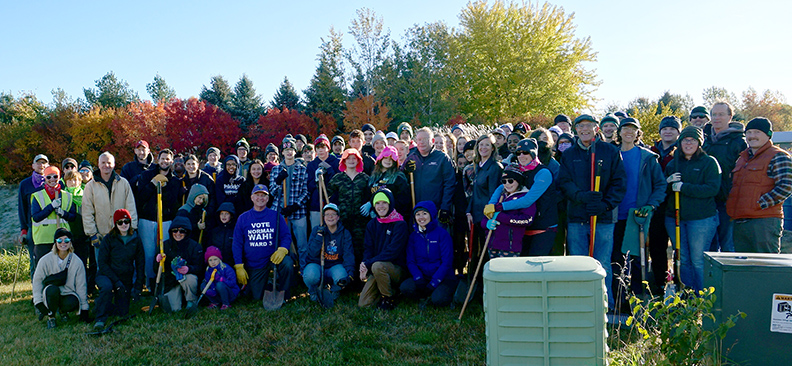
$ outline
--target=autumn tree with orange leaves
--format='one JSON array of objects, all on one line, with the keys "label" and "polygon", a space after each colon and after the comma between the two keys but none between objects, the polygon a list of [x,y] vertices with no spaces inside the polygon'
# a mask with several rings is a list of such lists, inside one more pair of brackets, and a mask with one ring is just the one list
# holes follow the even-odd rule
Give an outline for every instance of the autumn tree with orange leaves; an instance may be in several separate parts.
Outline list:
[{"label": "autumn tree with orange leaves", "polygon": [[377,130],[387,131],[391,120],[388,116],[389,108],[374,99],[374,95],[369,95],[365,96],[361,95],[360,97],[350,102],[345,102],[346,106],[344,112],[343,127],[343,131],[348,133],[355,129],[359,129],[364,125],[368,123],[372,124]]}]

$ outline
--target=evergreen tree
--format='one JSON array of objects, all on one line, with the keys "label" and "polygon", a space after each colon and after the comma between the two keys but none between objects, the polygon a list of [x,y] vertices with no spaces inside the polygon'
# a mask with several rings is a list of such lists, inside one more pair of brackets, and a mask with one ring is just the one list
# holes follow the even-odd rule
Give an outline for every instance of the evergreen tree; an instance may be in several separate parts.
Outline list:
[{"label": "evergreen tree", "polygon": [[316,71],[309,84],[308,88],[304,90],[306,113],[312,116],[320,112],[332,116],[338,125],[343,117],[342,113],[345,107],[346,91],[344,80],[342,34],[336,32],[331,28],[329,37],[326,42],[323,38],[318,57],[319,62]]},{"label": "evergreen tree", "polygon": [[230,113],[233,107],[233,93],[229,84],[220,74],[211,78],[210,81],[211,88],[208,88],[204,85],[201,90],[199,97],[200,99],[218,107]]},{"label": "evergreen tree", "polygon": [[162,102],[166,103],[172,99],[176,97],[176,93],[174,89],[167,85],[164,79],[158,74],[154,78],[154,82],[146,84],[146,89],[148,93],[151,97],[154,102],[158,104]]},{"label": "evergreen tree", "polygon": [[229,113],[240,122],[240,126],[246,134],[248,126],[256,122],[259,116],[264,113],[263,104],[260,96],[257,95],[252,81],[244,73],[235,86],[232,99],[233,107]]},{"label": "evergreen tree", "polygon": [[133,102],[139,101],[139,97],[137,93],[132,90],[127,82],[122,80],[117,79],[113,72],[111,71],[98,80],[96,80],[96,89],[83,89],[86,99],[90,106],[96,106],[114,108],[121,108]]},{"label": "evergreen tree", "polygon": [[274,96],[274,99],[271,103],[271,107],[280,109],[287,108],[290,110],[294,110],[302,112],[304,108],[293,86],[289,81],[287,77],[284,77],[284,79]]}]

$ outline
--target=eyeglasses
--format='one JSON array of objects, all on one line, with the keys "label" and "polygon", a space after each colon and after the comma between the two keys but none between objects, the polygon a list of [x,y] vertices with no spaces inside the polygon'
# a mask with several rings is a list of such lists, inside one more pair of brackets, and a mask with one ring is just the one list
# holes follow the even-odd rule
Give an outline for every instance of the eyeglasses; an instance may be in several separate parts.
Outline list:
[{"label": "eyeglasses", "polygon": [[512,178],[503,178],[501,181],[502,184],[512,184],[516,181]]},{"label": "eyeglasses", "polygon": [[172,233],[186,234],[187,232],[187,230],[182,228],[179,228],[171,230],[171,234]]},{"label": "eyeglasses", "polygon": [[57,175],[48,175],[44,178],[49,179],[56,179],[60,177]]},{"label": "eyeglasses", "polygon": [[516,153],[518,156],[523,155],[530,155],[530,152],[526,151],[517,151]]},{"label": "eyeglasses", "polygon": [[59,244],[66,243],[71,243],[71,239],[69,238],[59,238],[55,241]]},{"label": "eyeglasses", "polygon": [[131,220],[129,219],[122,219],[117,221],[116,220],[116,225],[127,225],[131,223]]}]

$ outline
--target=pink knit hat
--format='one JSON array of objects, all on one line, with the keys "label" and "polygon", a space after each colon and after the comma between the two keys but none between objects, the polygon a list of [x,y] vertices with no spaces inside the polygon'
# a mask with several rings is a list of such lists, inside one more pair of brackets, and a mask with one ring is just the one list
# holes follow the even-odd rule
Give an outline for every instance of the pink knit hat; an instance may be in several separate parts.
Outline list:
[{"label": "pink knit hat", "polygon": [[378,164],[382,159],[386,157],[390,157],[394,162],[398,162],[399,157],[398,152],[395,147],[391,146],[385,146],[383,150],[379,155],[376,160]]}]

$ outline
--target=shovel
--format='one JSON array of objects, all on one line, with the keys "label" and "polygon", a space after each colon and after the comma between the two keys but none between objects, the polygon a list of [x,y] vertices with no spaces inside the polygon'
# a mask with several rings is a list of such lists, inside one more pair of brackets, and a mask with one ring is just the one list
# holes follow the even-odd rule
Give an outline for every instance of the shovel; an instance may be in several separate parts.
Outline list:
[{"label": "shovel", "polygon": [[[164,284],[160,283],[162,275],[164,271],[164,265],[166,258],[164,251],[162,225],[163,227],[162,187],[161,183],[157,183],[157,213],[158,235],[158,241],[160,248],[161,260],[159,263],[154,293],[150,304],[147,310],[148,314],[152,314],[159,298],[164,295]],[[160,296],[157,296],[157,292],[158,288],[160,292]]]},{"label": "shovel", "polygon": [[[334,300],[332,295],[326,287],[324,283],[325,263],[325,250],[326,240],[324,235],[322,235],[322,242],[320,256],[320,283],[318,288],[317,297],[318,301],[324,309],[328,309],[334,306]],[[319,194],[320,210],[322,207],[324,184],[322,175],[320,176]],[[320,213],[320,225],[323,226],[323,213]],[[327,230],[328,234],[329,230]]]},{"label": "shovel", "polygon": [[185,311],[184,316],[185,319],[189,319],[193,317],[197,313],[199,304],[201,300],[208,290],[213,282],[217,271],[216,267],[212,273],[208,282],[204,288],[201,294],[193,307],[190,307]]},{"label": "shovel", "polygon": [[[479,260],[469,288],[466,296],[461,310],[459,316],[457,320],[461,321],[465,311],[470,299],[472,293],[475,288],[476,283],[476,279],[481,268],[492,235],[495,230],[490,230],[487,235],[483,247],[481,248],[481,252]],[[504,197],[502,194],[499,199],[498,203],[502,202]],[[472,243],[471,246],[472,249]]]},{"label": "shovel", "polygon": [[642,272],[642,279],[647,281],[646,249],[645,242],[645,237],[644,226],[646,222],[647,216],[640,216],[637,211],[636,211],[633,217],[639,229],[640,260]]},{"label": "shovel", "polygon": [[[285,291],[277,291],[277,274],[278,268],[273,262],[273,282],[272,291],[265,290],[262,301],[263,306],[266,310],[271,311],[277,310],[283,306]],[[280,207],[278,204],[277,210],[274,240],[277,248],[279,235]],[[285,196],[285,189],[284,194]]]},{"label": "shovel", "polygon": [[680,290],[684,287],[680,279],[680,243],[681,239],[680,224],[680,216],[679,212],[680,206],[680,196],[679,192],[675,192],[675,249],[674,254],[675,264],[673,270],[675,276],[668,275],[664,296],[667,302],[669,297],[670,296],[674,296],[678,290],[676,283],[677,281],[680,285]]}]

